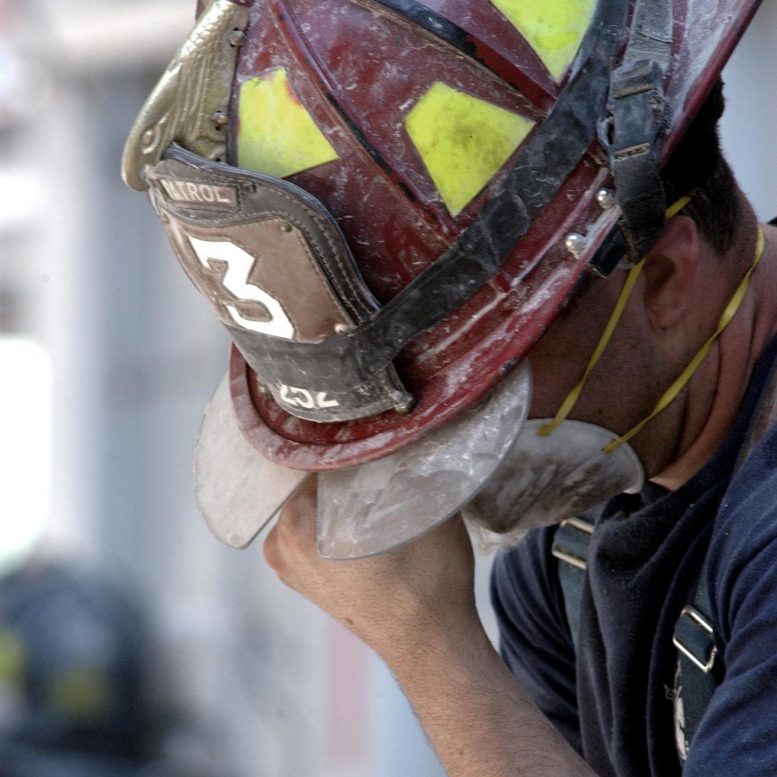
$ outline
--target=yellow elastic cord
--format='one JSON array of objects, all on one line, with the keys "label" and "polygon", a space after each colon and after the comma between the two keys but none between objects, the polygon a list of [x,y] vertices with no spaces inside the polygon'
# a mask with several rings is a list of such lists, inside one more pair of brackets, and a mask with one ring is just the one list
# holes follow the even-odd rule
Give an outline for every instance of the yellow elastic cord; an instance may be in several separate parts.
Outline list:
[{"label": "yellow elastic cord", "polygon": [[618,324],[637,279],[643,268],[645,259],[641,261],[630,269],[623,287],[602,335],[580,380],[569,393],[552,420],[538,429],[537,434],[541,436],[548,436],[565,420],[577,401],[583,389],[589,375],[594,368],[609,342],[616,326]]},{"label": "yellow elastic cord", "polygon": [[763,253],[765,242],[763,231],[760,226],[758,228],[755,255],[751,265],[732,296],[723,312],[714,333],[702,346],[685,369],[659,399],[651,413],[628,432],[609,443],[603,448],[603,452],[609,454],[628,441],[643,429],[645,425],[661,412],[676,398],[706,357],[715,341],[729,324],[738,310],[747,292],[752,274],[760,261]]},{"label": "yellow elastic cord", "polygon": [[[541,436],[549,436],[567,417],[576,403],[584,387],[589,375],[596,365],[608,344],[616,327],[619,322],[637,279],[644,266],[644,258],[631,268],[605,328],[584,372],[580,380],[569,393],[552,420],[538,429],[537,434]],[[666,210],[666,218],[670,219],[685,207],[691,199],[691,194],[679,199]]]}]

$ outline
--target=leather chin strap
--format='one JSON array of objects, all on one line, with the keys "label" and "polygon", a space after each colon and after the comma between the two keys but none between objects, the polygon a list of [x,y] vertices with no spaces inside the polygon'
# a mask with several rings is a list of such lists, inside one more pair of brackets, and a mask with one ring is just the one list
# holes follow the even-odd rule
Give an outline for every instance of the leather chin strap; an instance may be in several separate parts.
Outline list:
[{"label": "leather chin strap", "polygon": [[616,198],[623,214],[620,225],[632,257],[637,259],[646,255],[657,240],[665,223],[665,195],[660,173],[662,147],[668,124],[663,82],[671,61],[673,14],[672,0],[637,0],[629,38],[622,63],[611,75],[607,115],[599,125],[599,139],[608,154],[610,169],[614,177]]}]

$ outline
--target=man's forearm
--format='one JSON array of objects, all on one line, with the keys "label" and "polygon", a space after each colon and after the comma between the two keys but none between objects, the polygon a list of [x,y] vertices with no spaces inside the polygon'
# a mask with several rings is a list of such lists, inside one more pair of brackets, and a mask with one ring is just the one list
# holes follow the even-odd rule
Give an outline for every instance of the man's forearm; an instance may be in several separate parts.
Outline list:
[{"label": "man's forearm", "polygon": [[316,552],[315,537],[316,513],[315,493],[309,486],[289,502],[265,542],[265,557],[286,583],[307,596],[373,648],[382,657],[402,685],[450,777],[591,777],[593,773],[526,695],[492,647],[477,617],[473,587],[474,559],[466,529],[459,519],[451,520],[408,545],[384,555],[347,562],[325,560]]},{"label": "man's forearm", "polygon": [[450,777],[591,777],[594,773],[531,701],[491,645],[483,631],[468,635],[451,635],[421,644],[410,654],[402,656],[386,656]]}]

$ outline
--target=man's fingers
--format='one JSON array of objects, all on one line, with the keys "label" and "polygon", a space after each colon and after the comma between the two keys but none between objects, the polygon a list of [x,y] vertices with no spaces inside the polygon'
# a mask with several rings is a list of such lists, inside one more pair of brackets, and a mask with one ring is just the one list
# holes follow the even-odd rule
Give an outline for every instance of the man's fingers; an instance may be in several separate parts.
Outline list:
[{"label": "man's fingers", "polygon": [[315,476],[311,476],[304,481],[300,488],[283,508],[278,520],[266,537],[263,550],[267,562],[282,578],[285,564],[290,555],[300,552],[308,552],[315,549],[317,504],[316,499],[317,486]]},{"label": "man's fingers", "polygon": [[275,529],[279,531],[284,542],[291,542],[295,545],[304,542],[315,541],[316,529],[317,503],[315,477],[307,479],[299,489],[283,508]]},{"label": "man's fingers", "polygon": [[278,546],[277,527],[277,523],[268,533],[264,541],[263,548],[263,552],[265,560],[270,567],[275,571],[280,574],[281,557],[280,550]]}]

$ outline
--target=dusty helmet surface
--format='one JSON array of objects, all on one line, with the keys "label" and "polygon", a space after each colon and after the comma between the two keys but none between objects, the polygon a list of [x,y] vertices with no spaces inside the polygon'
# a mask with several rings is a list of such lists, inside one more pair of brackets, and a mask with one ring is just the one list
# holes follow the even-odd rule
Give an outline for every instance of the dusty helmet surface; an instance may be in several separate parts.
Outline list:
[{"label": "dusty helmet surface", "polygon": [[[227,384],[204,427],[210,450],[200,457],[199,474],[236,494],[261,473],[276,507],[302,477],[281,470],[349,472],[366,463],[404,455],[394,469],[417,468],[439,449],[450,477],[439,489],[471,474],[471,461],[496,451],[455,501],[477,490],[521,426],[529,400],[527,381],[515,368],[557,315],[584,271],[610,274],[622,258],[644,256],[662,230],[666,205],[658,173],[702,102],[756,8],[755,0],[547,0],[436,1],[392,0],[215,0],[204,7],[199,23],[142,111],[125,149],[124,175],[131,187],[147,189],[185,271],[209,301],[234,340]],[[244,545],[256,534],[269,508],[253,487],[254,518],[222,492],[222,518],[208,518],[215,532],[232,544]],[[462,476],[450,458],[467,459]],[[506,380],[513,383],[495,398],[494,388]]]}]

